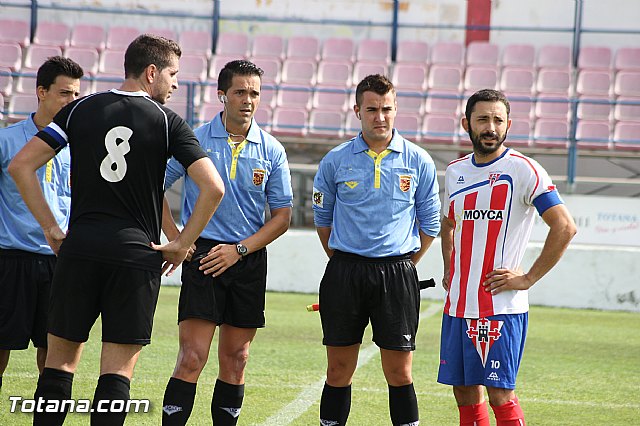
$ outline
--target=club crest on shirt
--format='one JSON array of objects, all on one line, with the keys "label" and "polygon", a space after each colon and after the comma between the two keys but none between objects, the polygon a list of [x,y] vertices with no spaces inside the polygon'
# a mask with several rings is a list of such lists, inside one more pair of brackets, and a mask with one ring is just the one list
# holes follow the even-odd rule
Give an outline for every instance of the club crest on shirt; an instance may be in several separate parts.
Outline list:
[{"label": "club crest on shirt", "polygon": [[313,197],[312,202],[313,200],[313,205],[319,207],[319,208],[323,208],[323,204],[324,194],[314,187],[313,190]]},{"label": "club crest on shirt", "polygon": [[259,186],[263,183],[266,171],[263,169],[253,169],[253,183],[255,186]]},{"label": "club crest on shirt", "polygon": [[497,180],[498,180],[501,175],[501,173],[499,172],[494,172],[489,174],[489,181],[491,187]]},{"label": "club crest on shirt", "polygon": [[480,357],[483,365],[485,366],[490,348],[501,336],[500,330],[503,325],[504,321],[496,321],[485,318],[479,319],[468,319],[466,320],[468,327],[467,333]]},{"label": "club crest on shirt", "polygon": [[399,186],[402,192],[408,192],[411,187],[411,175],[400,175],[399,178]]},{"label": "club crest on shirt", "polygon": [[351,189],[354,189],[359,183],[360,182],[354,181],[346,181],[345,184],[346,185]]}]

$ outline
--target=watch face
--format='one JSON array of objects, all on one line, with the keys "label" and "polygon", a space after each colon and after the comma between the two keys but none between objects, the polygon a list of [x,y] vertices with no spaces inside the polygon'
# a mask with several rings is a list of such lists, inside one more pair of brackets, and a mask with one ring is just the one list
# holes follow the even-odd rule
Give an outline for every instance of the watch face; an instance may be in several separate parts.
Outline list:
[{"label": "watch face", "polygon": [[247,247],[241,244],[237,244],[237,246],[236,246],[238,254],[242,255],[242,256],[246,255],[248,251]]}]

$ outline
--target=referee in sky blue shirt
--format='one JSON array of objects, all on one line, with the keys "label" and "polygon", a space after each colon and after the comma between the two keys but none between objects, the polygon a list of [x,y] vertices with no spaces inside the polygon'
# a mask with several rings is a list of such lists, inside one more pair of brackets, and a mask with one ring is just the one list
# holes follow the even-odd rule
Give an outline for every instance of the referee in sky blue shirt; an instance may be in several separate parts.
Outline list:
[{"label": "referee in sky blue shirt", "polygon": [[[28,209],[7,169],[12,159],[37,132],[49,124],[59,109],[79,97],[80,78],[84,75],[82,68],[70,59],[57,56],[48,59],[38,70],[36,80],[37,111],[24,120],[0,130],[0,340],[0,388],[2,384],[2,375],[7,367],[10,350],[27,349],[30,339],[37,349],[37,363],[39,371],[43,371],[47,350],[47,317],[51,280],[56,260],[39,224]],[[67,230],[70,206],[70,158],[69,149],[65,148],[58,155],[37,171],[37,176],[44,195],[61,229]]]},{"label": "referee in sky blue shirt", "polygon": [[352,383],[364,330],[370,321],[372,325],[373,340],[380,349],[383,370],[389,389],[390,416],[393,425],[419,425],[419,412],[411,372],[420,305],[419,284],[415,266],[439,232],[440,205],[436,172],[434,162],[426,151],[400,136],[393,126],[397,110],[395,88],[385,76],[370,74],[357,85],[354,112],[362,124],[362,132],[356,137],[331,150],[321,162],[314,181],[313,198],[314,220],[321,243],[330,259],[320,286],[320,312],[328,362],[326,383],[323,390],[320,408],[321,424],[344,425],[349,415]]},{"label": "referee in sky blue shirt", "polygon": [[[193,406],[198,378],[207,361],[213,334],[219,329],[218,360],[218,377],[212,394],[211,411],[213,424],[224,426],[237,424],[242,406],[244,391],[244,373],[250,346],[258,328],[266,326],[264,314],[267,266],[266,246],[285,232],[289,228],[292,206],[291,178],[285,150],[278,140],[260,128],[253,118],[260,100],[262,70],[249,61],[237,60],[226,63],[218,78],[218,97],[224,110],[195,132],[200,144],[216,167],[225,183],[225,195],[216,212],[196,242],[195,252],[190,261],[184,263],[178,313],[180,346],[176,368],[166,387],[163,403],[163,426],[186,425]],[[186,176],[183,190],[182,222],[190,218],[199,189]],[[165,184],[168,188],[185,172],[183,167],[171,159],[167,167]],[[163,227],[169,234],[178,232],[166,208]],[[268,204],[271,216],[265,221],[265,210]]]}]

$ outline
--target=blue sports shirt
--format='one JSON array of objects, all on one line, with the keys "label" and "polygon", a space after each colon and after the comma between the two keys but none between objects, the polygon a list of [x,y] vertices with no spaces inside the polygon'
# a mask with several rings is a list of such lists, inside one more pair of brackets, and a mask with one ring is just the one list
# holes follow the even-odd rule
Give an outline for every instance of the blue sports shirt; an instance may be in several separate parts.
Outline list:
[{"label": "blue sports shirt", "polygon": [[316,227],[332,227],[329,242],[329,248],[368,257],[377,258],[407,254],[417,251],[420,247],[419,230],[432,237],[437,236],[440,228],[440,200],[435,165],[431,157],[425,150],[406,140],[395,130],[387,150],[377,155],[370,150],[361,134],[331,150],[322,160],[314,180],[313,198],[312,202]]},{"label": "blue sports shirt", "polygon": [[[0,249],[16,249],[39,254],[52,255],[53,253],[46,240],[39,224],[33,216],[24,202],[13,180],[7,171],[9,164],[14,157],[38,131],[33,119],[33,113],[27,119],[0,130]],[[64,148],[51,160],[36,172],[46,200],[50,207],[58,224],[64,232],[67,228],[70,208],[70,156],[68,148]]]},{"label": "blue sports shirt", "polygon": [[[235,162],[234,153],[228,142],[228,134],[223,125],[220,112],[210,122],[193,131],[201,145],[219,172],[225,185],[225,194],[216,212],[201,234],[202,238],[231,243],[243,240],[254,234],[264,225],[266,203],[272,209],[291,207],[293,198],[290,173],[285,150],[279,141],[261,129],[256,122],[252,121],[246,140],[236,148]],[[186,223],[192,213],[199,191],[198,187],[186,173],[185,168],[173,158],[168,163],[165,180],[165,189],[171,187],[181,176],[185,176],[181,217],[182,223]]]}]

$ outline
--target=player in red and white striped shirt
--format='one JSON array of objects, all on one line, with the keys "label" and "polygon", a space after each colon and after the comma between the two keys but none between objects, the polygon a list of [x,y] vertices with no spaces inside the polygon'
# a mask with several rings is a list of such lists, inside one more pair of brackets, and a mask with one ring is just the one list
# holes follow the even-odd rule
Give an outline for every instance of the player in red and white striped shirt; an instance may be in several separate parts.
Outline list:
[{"label": "player in red and white striped shirt", "polygon": [[[490,403],[499,426],[524,425],[524,416],[514,392],[516,377],[526,338],[528,303],[528,289],[551,269],[559,260],[576,231],[575,224],[547,173],[537,162],[503,145],[511,122],[509,118],[509,102],[501,92],[487,89],[475,93],[468,101],[462,124],[473,142],[473,153],[450,163],[445,173],[445,205],[448,213],[443,219],[441,232],[444,269],[443,286],[448,292],[445,303],[442,330],[440,371],[438,381],[452,386],[460,412],[460,425],[489,426],[488,411],[485,403],[483,385],[487,388]],[[542,251],[527,273],[521,272],[520,266],[530,235],[536,211],[550,228]]]}]

